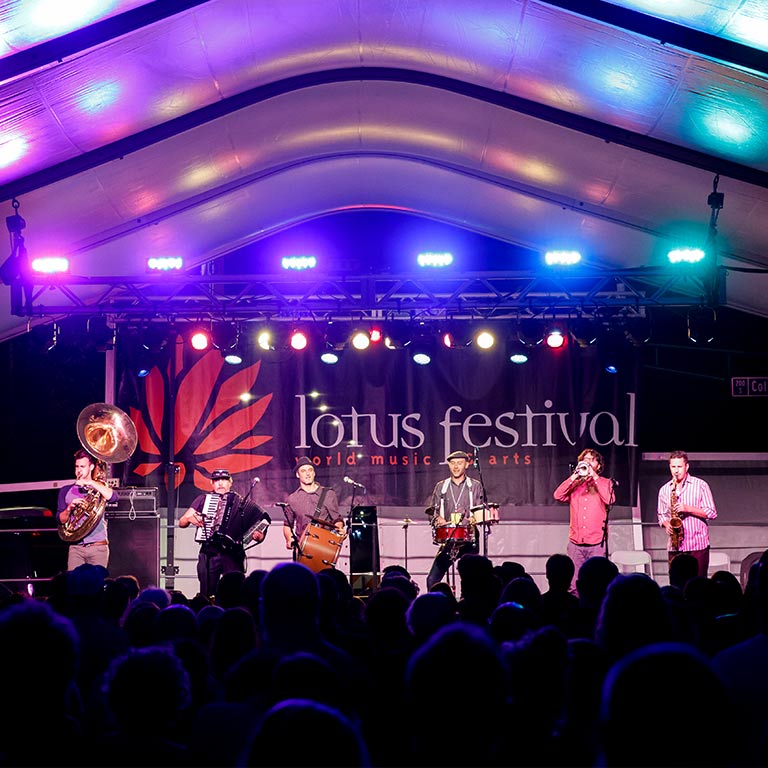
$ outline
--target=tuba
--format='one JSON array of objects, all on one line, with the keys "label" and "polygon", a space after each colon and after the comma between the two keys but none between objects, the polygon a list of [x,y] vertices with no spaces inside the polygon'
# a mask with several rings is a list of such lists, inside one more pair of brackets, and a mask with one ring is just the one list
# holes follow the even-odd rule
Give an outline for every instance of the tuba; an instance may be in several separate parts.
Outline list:
[{"label": "tuba", "polygon": [[679,550],[684,537],[683,521],[679,515],[677,509],[679,501],[678,486],[677,482],[674,482],[670,494],[670,543],[673,550]]},{"label": "tuba", "polygon": [[[133,453],[137,444],[137,434],[135,426],[129,416],[114,405],[103,403],[95,403],[84,408],[79,415],[77,423],[77,435],[84,449],[97,460],[92,478],[98,482],[106,482],[106,464],[125,462]],[[68,543],[77,543],[87,536],[97,526],[105,511],[107,500],[96,489],[88,487],[83,498],[73,503],[68,520],[58,525],[59,538]]]}]

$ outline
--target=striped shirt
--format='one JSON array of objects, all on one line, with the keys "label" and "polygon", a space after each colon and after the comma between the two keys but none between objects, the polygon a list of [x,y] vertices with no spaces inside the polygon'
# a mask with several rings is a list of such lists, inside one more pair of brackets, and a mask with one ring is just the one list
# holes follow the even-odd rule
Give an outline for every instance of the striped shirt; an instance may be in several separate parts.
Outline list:
[{"label": "striped shirt", "polygon": [[[704,510],[707,516],[706,520],[691,514],[681,514],[684,535],[679,551],[684,552],[700,551],[709,547],[708,521],[717,518],[717,513],[711,490],[707,482],[699,478],[688,475],[678,487],[679,503]],[[657,514],[660,525],[670,520],[670,498],[674,482],[671,480],[660,487],[658,497]]]}]

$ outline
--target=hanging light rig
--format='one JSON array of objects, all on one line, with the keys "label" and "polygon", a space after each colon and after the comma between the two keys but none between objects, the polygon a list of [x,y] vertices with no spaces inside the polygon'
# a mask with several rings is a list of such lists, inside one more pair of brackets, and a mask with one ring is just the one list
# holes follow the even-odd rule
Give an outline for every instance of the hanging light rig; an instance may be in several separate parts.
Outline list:
[{"label": "hanging light rig", "polygon": [[31,316],[33,292],[30,276],[30,267],[24,239],[22,232],[26,226],[26,222],[18,212],[20,205],[18,200],[14,198],[11,203],[14,210],[14,215],[6,217],[6,224],[10,237],[11,251],[10,255],[0,268],[0,276],[3,282],[11,287],[11,310],[13,314],[20,316],[24,315]]},{"label": "hanging light rig", "polygon": [[707,239],[705,248],[709,258],[709,291],[708,302],[713,307],[725,302],[724,289],[724,283],[720,278],[717,262],[717,255],[718,219],[720,210],[724,207],[724,193],[718,192],[719,174],[716,174],[713,180],[713,188],[707,199],[707,203],[711,210]]}]

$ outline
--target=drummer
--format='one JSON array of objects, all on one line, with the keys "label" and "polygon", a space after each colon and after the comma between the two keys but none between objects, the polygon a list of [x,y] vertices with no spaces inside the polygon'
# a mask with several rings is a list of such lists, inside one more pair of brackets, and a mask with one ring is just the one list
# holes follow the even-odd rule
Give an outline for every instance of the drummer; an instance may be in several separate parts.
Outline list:
[{"label": "drummer", "polygon": [[468,477],[466,473],[472,459],[466,452],[458,450],[448,455],[447,460],[450,476],[438,482],[433,490],[430,507],[426,510],[430,517],[430,521],[434,528],[454,527],[456,535],[451,536],[451,530],[443,537],[427,578],[428,591],[444,578],[450,567],[452,562],[465,554],[478,554],[478,539],[477,530],[471,517],[471,509],[480,501],[481,489],[480,484]]},{"label": "drummer", "polygon": [[287,549],[294,550],[294,561],[298,555],[298,544],[307,525],[314,519],[344,532],[344,521],[338,510],[339,506],[337,495],[333,489],[322,486],[316,482],[314,465],[308,457],[301,457],[296,461],[295,474],[299,482],[299,488],[288,496],[284,512],[283,532]]}]

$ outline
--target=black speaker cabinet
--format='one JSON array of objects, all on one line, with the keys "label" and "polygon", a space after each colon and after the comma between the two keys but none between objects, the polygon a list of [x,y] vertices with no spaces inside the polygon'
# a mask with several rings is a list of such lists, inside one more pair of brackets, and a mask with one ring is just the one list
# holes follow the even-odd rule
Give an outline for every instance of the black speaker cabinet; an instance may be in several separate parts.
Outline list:
[{"label": "black speaker cabinet", "polygon": [[352,586],[354,594],[362,594],[371,592],[378,583],[379,566],[380,560],[377,521],[377,508],[373,506],[357,506],[352,509],[352,521],[350,535],[350,569]]},{"label": "black speaker cabinet", "polygon": [[109,573],[112,578],[122,575],[133,575],[137,577],[140,587],[160,586],[160,515],[155,512],[107,512],[106,516],[110,546]]}]

